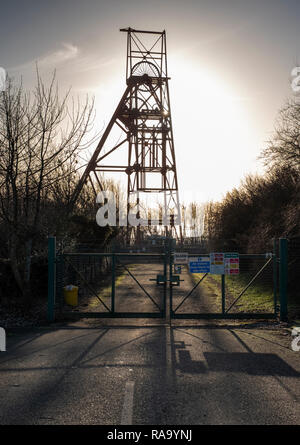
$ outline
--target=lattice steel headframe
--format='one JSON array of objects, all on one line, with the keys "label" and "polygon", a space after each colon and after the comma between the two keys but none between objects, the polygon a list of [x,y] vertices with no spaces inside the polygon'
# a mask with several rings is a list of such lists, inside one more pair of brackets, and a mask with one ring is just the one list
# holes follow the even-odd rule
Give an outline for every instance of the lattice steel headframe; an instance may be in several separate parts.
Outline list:
[{"label": "lattice steel headframe", "polygon": [[[175,230],[175,226],[180,224],[180,210],[175,156],[171,115],[167,67],[166,33],[137,30],[128,28],[119,30],[127,33],[126,89],[91,159],[86,168],[76,189],[73,198],[75,202],[85,183],[90,180],[95,191],[102,190],[102,180],[104,172],[124,172],[127,176],[127,219],[129,211],[133,208],[139,218],[143,205],[142,194],[147,193],[158,194],[161,201],[160,210],[155,220],[152,214],[152,225],[162,225],[169,236]],[[104,149],[109,137],[115,126],[122,130],[123,137],[118,143]],[[126,159],[126,165],[120,165],[120,162],[110,162],[111,156],[123,147],[127,148]]]}]

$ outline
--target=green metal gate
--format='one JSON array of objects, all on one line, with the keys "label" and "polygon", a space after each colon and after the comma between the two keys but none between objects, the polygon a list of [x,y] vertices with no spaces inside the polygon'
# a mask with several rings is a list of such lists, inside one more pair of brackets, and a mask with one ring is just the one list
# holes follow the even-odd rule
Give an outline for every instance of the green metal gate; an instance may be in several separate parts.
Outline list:
[{"label": "green metal gate", "polygon": [[[187,265],[182,265],[180,274],[176,276],[174,261],[175,248],[170,256],[170,317],[174,319],[269,319],[280,317],[281,321],[287,319],[287,239],[280,239],[279,243],[274,239],[273,251],[265,254],[239,254],[239,261],[240,267],[239,274],[232,276],[224,275],[215,275],[208,273],[191,274]],[[187,252],[189,258],[197,256],[208,257],[208,253],[198,252],[194,249],[192,254]],[[182,250],[188,250],[186,246]]]},{"label": "green metal gate", "polygon": [[[162,253],[76,253],[56,252],[55,237],[49,239],[48,308],[48,320],[53,321],[58,314],[80,317],[162,318],[179,319],[221,318],[256,319],[275,318],[280,314],[282,320],[287,319],[287,240],[283,239],[279,240],[279,250],[276,242],[272,253],[264,254],[240,254],[240,272],[237,276],[213,275],[209,273],[191,274],[187,265],[181,265],[181,273],[175,272],[174,255],[176,248],[173,240],[169,240]],[[79,289],[79,300],[77,308],[70,308],[64,303],[63,290],[67,284],[77,285]],[[195,251],[188,256],[198,255]],[[198,252],[202,256],[209,255]]]},{"label": "green metal gate", "polygon": [[[166,314],[167,272],[166,255],[157,253],[89,253],[68,252],[56,253],[55,238],[49,238],[49,254],[48,319],[52,320],[58,317],[80,317],[89,318],[93,317],[132,318],[164,318]],[[74,308],[65,303],[64,290],[68,284],[78,287],[78,303]]]},{"label": "green metal gate", "polygon": [[[180,286],[170,286],[170,310],[171,318],[273,318],[277,316],[277,265],[276,256],[272,254],[251,255],[241,254],[239,258],[240,264],[240,272],[237,276],[215,275],[207,273],[191,274],[188,270],[188,266],[184,266],[179,281]],[[174,264],[169,269],[174,270]],[[201,257],[208,256],[202,254]]]}]

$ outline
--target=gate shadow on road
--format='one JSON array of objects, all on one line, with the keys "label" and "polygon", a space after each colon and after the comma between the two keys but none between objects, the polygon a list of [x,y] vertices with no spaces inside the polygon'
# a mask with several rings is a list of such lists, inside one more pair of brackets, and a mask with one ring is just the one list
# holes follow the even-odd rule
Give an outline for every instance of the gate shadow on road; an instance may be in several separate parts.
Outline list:
[{"label": "gate shadow on road", "polygon": [[[111,370],[118,369],[131,370],[140,394],[153,405],[154,417],[157,406],[168,411],[167,401],[163,401],[163,393],[175,394],[181,386],[181,376],[207,375],[211,373],[240,373],[252,376],[299,377],[300,373],[275,352],[280,345],[274,343],[272,352],[254,352],[250,346],[251,341],[242,340],[234,329],[199,329],[187,327],[183,328],[165,325],[137,326],[114,325],[98,328],[70,327],[61,327],[53,331],[55,340],[48,329],[46,338],[41,335],[19,344],[17,348],[9,348],[5,358],[0,364],[0,372],[1,378],[12,373],[16,376],[32,375],[32,379],[36,377],[36,385],[32,386],[30,397],[26,400],[16,398],[15,403],[20,404],[20,412],[31,413],[33,417],[38,416],[43,403],[50,403],[54,407],[60,400],[67,399],[71,386],[64,384],[71,379],[69,373],[83,377],[81,373],[104,368]],[[82,398],[81,381],[72,378],[72,393],[78,389],[78,399]],[[47,383],[43,378],[43,374],[50,371],[58,374]],[[40,357],[41,352],[50,354],[46,365]],[[16,424],[24,418],[14,412]],[[142,369],[148,377],[141,379],[139,373]],[[151,421],[161,421],[160,414]],[[245,351],[235,350],[242,347]],[[61,337],[57,331],[61,330]],[[23,356],[24,362],[20,361]]]},{"label": "gate shadow on road", "polygon": [[[28,348],[22,354],[22,348],[33,343],[33,354],[53,349],[64,344],[75,342],[90,335],[94,338],[90,345],[80,354],[72,364],[71,368],[77,365],[81,367],[88,366],[88,363],[100,357],[139,341],[144,341],[146,337],[152,336],[159,333],[151,347],[155,347],[155,342],[161,342],[166,353],[162,356],[166,366],[172,369],[172,374],[175,379],[176,369],[186,372],[194,373],[217,372],[242,372],[254,375],[272,375],[296,377],[300,374],[275,353],[261,353],[253,352],[249,346],[236,334],[232,326],[216,329],[231,333],[248,352],[234,352],[226,351],[218,341],[208,341],[195,334],[196,326],[188,326],[184,328],[164,326],[114,325],[110,326],[106,325],[98,331],[95,327],[80,327],[76,326],[60,327],[54,330],[74,332],[78,331],[94,331],[99,333],[95,340],[92,332],[37,348],[34,347],[34,342],[44,334],[51,334],[50,330],[35,334],[34,337],[22,342],[11,348],[1,362],[0,366],[17,358],[30,355]],[[126,335],[124,331],[150,331],[127,341],[122,341],[117,345],[82,361],[92,349],[96,347],[109,332],[117,330],[123,331],[120,338],[124,339]],[[189,349],[192,345],[182,340],[175,340],[175,333],[190,337],[202,343],[209,343],[212,348],[218,348],[220,352],[204,351],[202,355],[205,360],[194,360]],[[285,346],[260,336],[247,332],[248,334],[280,347],[287,349]],[[23,372],[27,370],[39,369],[38,365],[34,368],[16,368],[15,371]],[[143,364],[125,363],[121,366],[143,366]],[[0,372],[11,371],[15,368],[0,368]],[[204,326],[199,326],[199,332],[203,331]],[[58,368],[69,369],[63,365]],[[170,353],[166,352],[170,347]],[[212,331],[212,327],[207,328]],[[191,329],[193,333],[187,331]]]},{"label": "gate shadow on road", "polygon": [[[293,368],[280,357],[276,354],[272,353],[263,353],[253,352],[247,344],[239,338],[232,329],[226,329],[225,331],[232,334],[242,345],[248,352],[232,352],[228,351],[214,352],[203,352],[204,361],[192,360],[191,353],[186,347],[184,340],[179,343],[174,341],[174,335],[172,344],[173,350],[173,358],[176,357],[176,350],[178,350],[178,360],[175,359],[175,367],[183,372],[191,373],[220,372],[246,373],[250,375],[265,376],[274,376],[299,377],[300,373]],[[191,336],[203,342],[201,338],[179,328],[175,328],[175,331]],[[269,342],[274,345],[284,347],[273,342]],[[212,344],[211,346],[217,346]]]}]

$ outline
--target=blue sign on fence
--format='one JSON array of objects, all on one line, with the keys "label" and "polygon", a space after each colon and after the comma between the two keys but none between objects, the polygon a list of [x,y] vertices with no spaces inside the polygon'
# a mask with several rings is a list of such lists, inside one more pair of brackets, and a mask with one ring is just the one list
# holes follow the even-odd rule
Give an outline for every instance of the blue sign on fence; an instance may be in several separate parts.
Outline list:
[{"label": "blue sign on fence", "polygon": [[189,272],[192,273],[209,273],[210,271],[210,258],[208,257],[192,257],[194,258],[189,258]]}]

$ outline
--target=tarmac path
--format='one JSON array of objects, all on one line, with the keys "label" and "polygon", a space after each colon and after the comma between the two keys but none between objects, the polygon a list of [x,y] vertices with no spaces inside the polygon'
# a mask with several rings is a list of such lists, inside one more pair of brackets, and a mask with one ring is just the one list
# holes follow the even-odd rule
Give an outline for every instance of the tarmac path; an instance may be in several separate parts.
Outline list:
[{"label": "tarmac path", "polygon": [[300,417],[299,400],[300,353],[292,351],[290,344],[290,335],[275,327],[240,327],[236,325],[213,326],[207,324],[181,325],[143,324],[133,319],[130,326],[113,319],[110,325],[100,325],[99,319],[49,328],[41,328],[9,335],[7,341],[7,352],[0,352],[0,424],[80,424],[117,425],[123,423],[138,425],[249,424],[299,424]]}]

